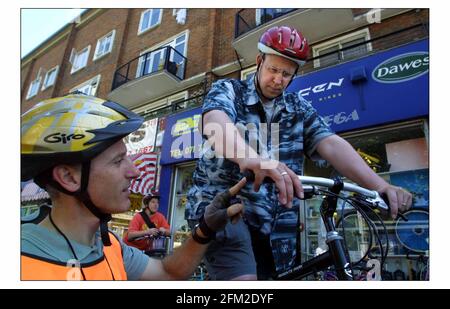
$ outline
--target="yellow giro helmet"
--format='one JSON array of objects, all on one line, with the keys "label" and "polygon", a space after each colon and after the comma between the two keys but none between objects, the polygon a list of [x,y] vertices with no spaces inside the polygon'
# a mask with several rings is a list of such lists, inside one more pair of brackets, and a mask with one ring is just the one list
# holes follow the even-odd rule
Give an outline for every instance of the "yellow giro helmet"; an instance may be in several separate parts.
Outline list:
[{"label": "yellow giro helmet", "polygon": [[36,105],[21,116],[21,177],[23,181],[34,178],[43,172],[58,164],[74,164],[89,161],[119,140],[140,127],[143,122],[143,118],[116,103],[81,94],[71,94],[66,96],[45,100]]}]

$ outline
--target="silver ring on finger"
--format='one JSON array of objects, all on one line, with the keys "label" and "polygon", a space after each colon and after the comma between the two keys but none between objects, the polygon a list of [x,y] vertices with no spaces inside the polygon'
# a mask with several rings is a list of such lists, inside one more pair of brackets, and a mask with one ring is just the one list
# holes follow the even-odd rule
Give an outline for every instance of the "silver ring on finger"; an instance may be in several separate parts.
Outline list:
[{"label": "silver ring on finger", "polygon": [[283,171],[282,173],[281,171],[281,176],[284,176],[289,174],[285,171]]}]

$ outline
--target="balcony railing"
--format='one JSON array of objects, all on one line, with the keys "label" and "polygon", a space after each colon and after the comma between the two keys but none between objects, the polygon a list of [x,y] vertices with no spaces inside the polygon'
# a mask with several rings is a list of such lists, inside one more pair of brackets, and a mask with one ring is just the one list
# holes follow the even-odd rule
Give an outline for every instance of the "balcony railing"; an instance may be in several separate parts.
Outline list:
[{"label": "balcony railing", "polygon": [[344,62],[353,60],[378,52],[422,39],[429,37],[429,31],[428,24],[420,23],[370,39],[338,49],[334,51],[317,56],[309,58],[301,69],[300,75],[311,72],[315,70],[339,64]]},{"label": "balcony railing", "polygon": [[146,53],[133,59],[129,62],[117,69],[114,75],[112,90],[113,90],[123,85],[128,82],[141,77],[157,73],[164,70],[180,80],[184,80],[185,76],[187,58],[170,46],[165,46]]},{"label": "balcony railing", "polygon": [[152,110],[141,115],[146,119],[149,119],[166,116],[172,114],[173,114],[190,109],[201,106],[203,102],[205,95],[203,94],[193,97],[192,97],[182,101],[177,101],[170,105],[158,108],[159,109]]},{"label": "balcony railing", "polygon": [[293,8],[275,8],[253,9],[247,9],[240,9],[236,14],[235,23],[235,39],[242,35],[276,18],[280,17],[289,13],[295,10],[300,10]]}]

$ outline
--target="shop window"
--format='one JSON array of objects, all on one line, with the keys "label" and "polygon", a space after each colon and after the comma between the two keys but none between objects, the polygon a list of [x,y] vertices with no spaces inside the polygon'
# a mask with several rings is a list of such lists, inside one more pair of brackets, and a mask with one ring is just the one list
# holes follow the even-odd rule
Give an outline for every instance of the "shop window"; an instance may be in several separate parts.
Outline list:
[{"label": "shop window", "polygon": [[[407,213],[409,217],[409,223],[387,219],[384,222],[388,231],[389,243],[388,256],[382,277],[397,280],[423,280],[419,272],[423,264],[413,263],[411,259],[428,260],[429,224],[428,220],[429,198],[429,157],[426,126],[425,121],[413,121],[393,125],[347,133],[342,135],[355,149],[366,163],[381,177],[391,184],[402,187],[413,193],[413,212]],[[307,200],[301,215],[301,220],[305,225],[305,230],[301,237],[303,258],[311,258],[316,252],[317,248],[327,249],[324,240],[326,235],[319,215],[320,200]],[[357,255],[367,250],[367,238],[360,216],[348,217],[348,228],[359,231],[357,239],[348,236],[350,255]],[[313,162],[309,160],[305,160],[305,175],[333,178],[340,174],[324,161]],[[352,208],[347,204],[344,209],[349,212]],[[370,250],[374,255],[377,251],[376,246]]]},{"label": "shop window", "polygon": [[181,166],[176,169],[175,180],[175,186],[172,207],[171,216],[171,220],[170,224],[173,232],[173,249],[180,245],[186,238],[189,234],[189,229],[187,221],[185,219],[185,208],[187,201],[187,194],[189,190],[193,184],[193,180],[192,176],[194,172],[195,168],[195,164],[191,164],[187,165]]},{"label": "shop window", "polygon": [[[428,149],[423,124],[416,122],[403,125],[397,125],[343,134],[342,137],[348,141],[370,167],[377,173],[389,173],[428,168]],[[310,160],[306,160],[305,165],[305,174],[313,176],[331,177],[337,172],[332,169],[323,161],[313,162]]]}]

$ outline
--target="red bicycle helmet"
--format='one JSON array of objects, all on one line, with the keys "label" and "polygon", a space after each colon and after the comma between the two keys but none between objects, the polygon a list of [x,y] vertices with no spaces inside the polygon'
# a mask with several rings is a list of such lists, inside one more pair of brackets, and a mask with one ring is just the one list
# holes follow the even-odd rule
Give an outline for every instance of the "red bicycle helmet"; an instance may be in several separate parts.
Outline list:
[{"label": "red bicycle helmet", "polygon": [[298,31],[296,29],[285,26],[278,27],[273,27],[264,32],[259,41],[258,46],[259,52],[281,56],[295,62],[300,66],[304,65],[308,55],[309,47],[306,38]]}]

